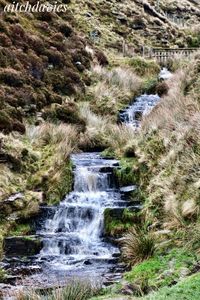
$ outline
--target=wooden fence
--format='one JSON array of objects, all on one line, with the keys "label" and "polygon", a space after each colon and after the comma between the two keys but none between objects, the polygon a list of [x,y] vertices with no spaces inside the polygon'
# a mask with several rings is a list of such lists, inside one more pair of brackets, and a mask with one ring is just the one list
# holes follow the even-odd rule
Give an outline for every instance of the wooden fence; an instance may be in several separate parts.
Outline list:
[{"label": "wooden fence", "polygon": [[191,57],[192,54],[200,50],[199,48],[180,48],[176,49],[170,48],[143,48],[143,56],[147,58],[155,59],[159,62],[163,63],[168,61],[169,60],[174,59],[177,57],[184,57],[188,58]]}]

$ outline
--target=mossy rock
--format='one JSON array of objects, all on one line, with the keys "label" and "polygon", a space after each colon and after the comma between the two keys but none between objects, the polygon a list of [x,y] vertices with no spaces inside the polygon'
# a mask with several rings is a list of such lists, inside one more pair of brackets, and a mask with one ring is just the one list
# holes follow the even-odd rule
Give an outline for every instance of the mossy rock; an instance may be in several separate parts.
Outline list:
[{"label": "mossy rock", "polygon": [[7,257],[19,256],[23,257],[26,256],[30,256],[39,254],[39,253],[42,248],[42,241],[37,237],[33,236],[19,237],[8,237],[4,239],[4,252]]},{"label": "mossy rock", "polygon": [[106,236],[119,237],[135,224],[139,222],[139,214],[136,212],[131,211],[127,208],[117,209],[113,209],[107,208],[104,213],[104,228],[105,234]]}]

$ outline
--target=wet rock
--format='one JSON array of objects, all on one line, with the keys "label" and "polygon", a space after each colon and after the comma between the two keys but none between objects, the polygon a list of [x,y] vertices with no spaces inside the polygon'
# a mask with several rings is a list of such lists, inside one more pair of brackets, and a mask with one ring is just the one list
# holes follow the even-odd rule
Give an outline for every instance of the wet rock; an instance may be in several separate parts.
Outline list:
[{"label": "wet rock", "polygon": [[139,286],[135,284],[131,284],[127,283],[125,284],[124,284],[120,292],[125,295],[138,295],[138,296],[140,295],[141,297],[141,290],[140,286]]},{"label": "wet rock", "polygon": [[99,171],[99,172],[104,173],[113,173],[113,167],[102,167]]},{"label": "wet rock", "polygon": [[142,119],[142,115],[143,115],[142,111],[136,111],[135,114],[135,119],[140,121]]},{"label": "wet rock", "polygon": [[121,254],[119,253],[115,253],[111,256],[114,258],[119,258]]},{"label": "wet rock", "polygon": [[103,282],[103,286],[106,287],[108,287],[117,283],[117,281],[113,280],[105,280],[105,282]]},{"label": "wet rock", "polygon": [[[109,215],[111,218],[112,219],[122,220],[124,212],[124,211],[126,207],[121,207],[117,208],[113,208],[109,209]],[[138,206],[130,206],[128,207],[129,211],[139,211],[140,209],[140,207]],[[108,210],[106,210],[106,211],[108,215]]]},{"label": "wet rock", "polygon": [[86,260],[84,263],[84,265],[92,265],[92,264],[91,260]]},{"label": "wet rock", "polygon": [[36,265],[37,266],[21,266],[17,267],[12,270],[12,273],[16,275],[20,275],[24,276],[31,275],[38,273],[42,271],[42,268]]},{"label": "wet rock", "polygon": [[119,162],[117,162],[112,165],[116,167],[119,166]]},{"label": "wet rock", "polygon": [[4,239],[4,249],[5,255],[9,257],[14,256],[24,256],[37,255],[40,251],[42,248],[42,243],[40,239],[38,237],[34,236],[29,236],[23,237],[18,236],[20,237],[8,237]]},{"label": "wet rock", "polygon": [[111,258],[106,261],[108,264],[117,264],[118,262],[118,258]]},{"label": "wet rock", "polygon": [[17,281],[21,279],[21,277],[19,276],[11,275],[7,275],[9,276],[5,276],[7,277],[3,280],[5,284],[15,285]]},{"label": "wet rock", "polygon": [[117,283],[120,282],[121,278],[122,278],[122,274],[120,273],[108,273],[104,276],[105,278],[104,283],[103,281],[104,286],[109,286]]},{"label": "wet rock", "polygon": [[42,205],[39,207],[39,211],[37,215],[29,219],[29,224],[30,222],[31,227],[34,232],[41,229],[46,221],[46,219],[54,218],[53,217],[56,211],[57,206],[52,206]]}]

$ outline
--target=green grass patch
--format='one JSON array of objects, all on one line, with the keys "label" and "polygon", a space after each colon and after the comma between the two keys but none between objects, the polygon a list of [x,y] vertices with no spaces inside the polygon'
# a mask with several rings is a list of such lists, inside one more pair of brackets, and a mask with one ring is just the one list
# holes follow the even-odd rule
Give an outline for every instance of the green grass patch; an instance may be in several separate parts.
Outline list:
[{"label": "green grass patch", "polygon": [[171,251],[171,252],[164,256],[158,255],[152,258],[137,265],[129,272],[125,274],[125,279],[132,283],[135,282],[139,283],[141,286],[145,282],[147,286],[155,289],[173,284],[179,281],[180,278],[185,271],[190,272],[190,271],[196,260],[195,255],[185,250],[179,249],[175,249]]},{"label": "green grass patch", "polygon": [[141,299],[148,300],[196,300],[200,299],[200,273],[198,273],[185,279],[176,285],[170,288],[165,287],[161,289],[157,292],[155,294],[151,294]]}]

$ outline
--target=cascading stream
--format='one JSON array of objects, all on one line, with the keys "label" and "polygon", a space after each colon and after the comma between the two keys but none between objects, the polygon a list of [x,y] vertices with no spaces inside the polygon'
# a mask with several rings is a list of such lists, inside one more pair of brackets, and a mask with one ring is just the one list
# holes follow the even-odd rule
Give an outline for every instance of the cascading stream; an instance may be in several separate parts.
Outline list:
[{"label": "cascading stream", "polygon": [[135,102],[126,109],[125,110],[121,112],[120,117],[121,121],[128,125],[129,126],[133,126],[131,127],[137,128],[140,126],[140,122],[143,116],[149,113],[156,105],[159,102],[160,98],[158,95],[149,95],[145,94],[136,98]]},{"label": "cascading stream", "polygon": [[59,206],[52,219],[47,219],[43,229],[39,233],[43,238],[44,246],[38,259],[46,261],[49,268],[60,268],[65,269],[82,268],[88,260],[102,260],[111,259],[113,254],[119,250],[110,244],[105,242],[103,238],[104,220],[104,210],[107,208],[117,207],[121,199],[120,193],[116,191],[112,176],[111,170],[117,166],[117,161],[102,159],[98,153],[85,153],[72,155],[72,160],[75,167],[74,174],[74,191],[69,194]]},{"label": "cascading stream", "polygon": [[[140,126],[141,121],[142,117],[150,113],[153,108],[157,105],[160,100],[160,97],[156,94],[147,95],[149,94],[143,94],[135,99],[134,103],[130,105],[120,113],[120,120],[128,126],[130,126],[134,128],[134,129],[138,129]],[[170,79],[173,75],[167,68],[163,68],[160,73],[159,76],[159,80],[165,80]]]},{"label": "cascading stream", "polygon": [[[39,233],[43,238],[43,242],[44,246],[39,256],[39,261],[44,261],[49,268],[56,270],[62,269],[67,270],[72,270],[76,267],[83,268],[85,264],[92,260],[97,261],[112,259],[113,254],[119,251],[116,247],[104,241],[103,237],[104,217],[104,212],[106,208],[125,208],[127,204],[122,201],[120,192],[116,190],[112,180],[112,170],[117,164],[117,160],[112,160],[102,159],[98,153],[84,153],[72,155],[71,158],[75,167],[74,176],[74,189],[58,207],[53,217],[47,220],[43,228]],[[159,95],[148,95],[144,94],[137,98],[135,102],[124,110],[120,115],[121,121],[130,126],[136,129],[140,126],[141,118],[152,110],[160,100]],[[163,69],[158,78],[163,79],[169,78],[171,74],[167,69]]]}]

